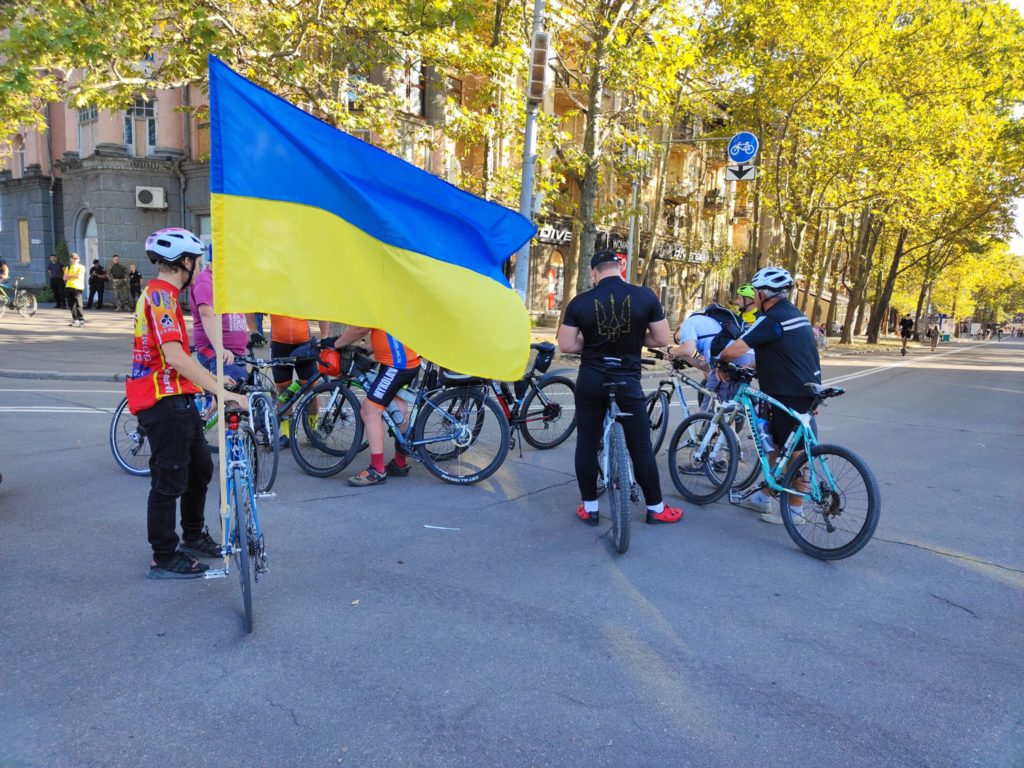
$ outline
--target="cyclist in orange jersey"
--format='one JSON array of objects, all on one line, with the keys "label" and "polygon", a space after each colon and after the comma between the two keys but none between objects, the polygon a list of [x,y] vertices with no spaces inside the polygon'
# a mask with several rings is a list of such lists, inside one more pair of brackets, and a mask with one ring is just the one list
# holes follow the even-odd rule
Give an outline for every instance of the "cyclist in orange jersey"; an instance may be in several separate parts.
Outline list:
[{"label": "cyclist in orange jersey", "polygon": [[346,480],[352,486],[365,486],[383,483],[389,477],[406,477],[409,473],[408,460],[396,439],[394,458],[385,465],[384,460],[385,429],[381,414],[394,400],[402,415],[401,427],[403,432],[407,429],[409,412],[407,404],[400,398],[395,399],[399,390],[416,379],[420,365],[420,358],[417,353],[384,330],[359,327],[351,327],[339,336],[323,339],[320,346],[338,348],[348,346],[369,333],[374,356],[380,365],[376,376],[368,390],[361,407],[361,414],[370,451],[371,466]]}]

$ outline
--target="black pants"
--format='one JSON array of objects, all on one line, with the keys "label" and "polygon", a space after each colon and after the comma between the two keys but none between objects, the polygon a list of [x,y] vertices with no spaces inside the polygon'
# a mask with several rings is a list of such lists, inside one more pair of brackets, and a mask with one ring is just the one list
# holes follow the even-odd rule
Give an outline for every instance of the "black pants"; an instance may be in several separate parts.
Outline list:
[{"label": "black pants", "polygon": [[659,475],[651,441],[651,430],[639,373],[608,373],[581,366],[575,388],[575,398],[577,421],[577,438],[575,460],[576,473],[582,500],[587,501],[597,500],[598,452],[602,435],[603,421],[609,399],[602,385],[613,381],[626,383],[616,392],[616,400],[621,411],[632,415],[621,419],[636,478],[649,507],[662,501]]},{"label": "black pants", "polygon": [[83,321],[84,317],[82,309],[82,291],[68,287],[65,290],[65,300],[70,311],[73,321]]},{"label": "black pants", "polygon": [[49,282],[53,294],[55,303],[55,308],[65,308],[65,284],[62,278],[58,277],[52,277]]},{"label": "black pants", "polygon": [[102,309],[105,289],[105,281],[90,282],[90,291],[87,303],[86,304],[86,308],[92,308],[93,304],[93,299],[98,296],[98,309]]},{"label": "black pants", "polygon": [[213,476],[213,463],[203,433],[203,425],[191,395],[178,395],[161,399],[156,405],[137,414],[139,423],[146,431],[150,444],[151,487],[148,499],[148,537],[156,558],[166,559],[172,556],[179,543],[175,522],[177,499],[181,498],[181,524],[184,540],[195,540],[203,530],[207,488]]}]

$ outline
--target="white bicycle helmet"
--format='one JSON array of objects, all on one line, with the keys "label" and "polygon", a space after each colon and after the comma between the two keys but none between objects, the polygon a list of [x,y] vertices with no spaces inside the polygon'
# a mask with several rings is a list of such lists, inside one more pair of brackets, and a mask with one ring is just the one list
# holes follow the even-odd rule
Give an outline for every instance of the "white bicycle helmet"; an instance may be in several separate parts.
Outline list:
[{"label": "white bicycle helmet", "polygon": [[777,267],[766,267],[755,273],[750,282],[755,289],[759,289],[773,291],[780,291],[790,288],[794,283],[792,276],[787,270]]},{"label": "white bicycle helmet", "polygon": [[150,235],[147,239],[145,249],[150,261],[155,264],[159,261],[171,265],[177,265],[186,255],[198,259],[203,255],[206,249],[205,244],[191,232],[182,228],[165,228]]}]

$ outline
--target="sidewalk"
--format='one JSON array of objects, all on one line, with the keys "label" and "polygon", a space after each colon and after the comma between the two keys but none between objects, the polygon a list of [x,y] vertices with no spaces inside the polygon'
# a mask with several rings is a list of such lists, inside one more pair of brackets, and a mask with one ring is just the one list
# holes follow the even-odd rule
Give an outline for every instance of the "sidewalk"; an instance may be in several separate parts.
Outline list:
[{"label": "sidewalk", "polygon": [[[132,342],[133,316],[129,313],[117,313],[107,310],[86,310],[86,325],[82,328],[69,328],[70,312],[41,307],[32,318],[24,318],[10,311],[0,320],[0,378],[81,380],[86,381],[122,381],[130,368]],[[882,352],[899,354],[899,340],[890,337],[875,345],[867,345],[863,338],[855,339],[852,345],[838,345],[833,339],[830,348],[822,353],[823,358]],[[536,341],[555,341],[556,328],[534,327],[531,338]],[[561,365],[575,365],[576,356],[558,356]],[[925,348],[925,343],[912,343],[912,348]]]}]

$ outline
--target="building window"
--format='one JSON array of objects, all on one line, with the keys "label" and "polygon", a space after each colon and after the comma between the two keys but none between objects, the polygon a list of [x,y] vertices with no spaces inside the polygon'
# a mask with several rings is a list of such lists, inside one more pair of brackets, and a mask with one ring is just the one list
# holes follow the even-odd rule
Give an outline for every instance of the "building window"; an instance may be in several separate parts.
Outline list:
[{"label": "building window", "polygon": [[462,80],[452,77],[447,77],[447,94],[453,103],[460,105],[463,103],[463,84]]},{"label": "building window", "polygon": [[30,247],[29,224],[28,219],[18,219],[19,249],[20,263],[25,264],[30,263]]},{"label": "building window", "polygon": [[196,233],[201,240],[209,246],[212,242],[212,218],[210,214],[201,214],[196,216]]},{"label": "building window", "polygon": [[25,137],[19,134],[14,137],[13,144],[13,172],[15,178],[21,178],[25,172],[26,162]]},{"label": "building window", "polygon": [[156,100],[140,97],[135,99],[134,105],[125,111],[124,122],[124,144],[130,148],[134,148],[135,156],[144,156],[152,151],[157,145]]},{"label": "building window", "polygon": [[87,157],[94,154],[96,144],[98,140],[98,111],[96,107],[86,107],[78,110],[78,144],[80,157]]},{"label": "building window", "polygon": [[98,229],[95,218],[92,214],[87,214],[82,231],[83,232],[82,241],[83,246],[81,250],[84,254],[84,265],[91,266],[93,260],[99,258],[98,235]]},{"label": "building window", "polygon": [[197,160],[202,161],[208,160],[210,156],[210,125],[209,120],[197,123],[196,138],[195,156]]},{"label": "building window", "polygon": [[401,101],[401,112],[418,117],[425,117],[425,91],[426,85],[422,61],[414,61],[407,64],[397,72],[397,83],[395,89],[395,93]]}]

